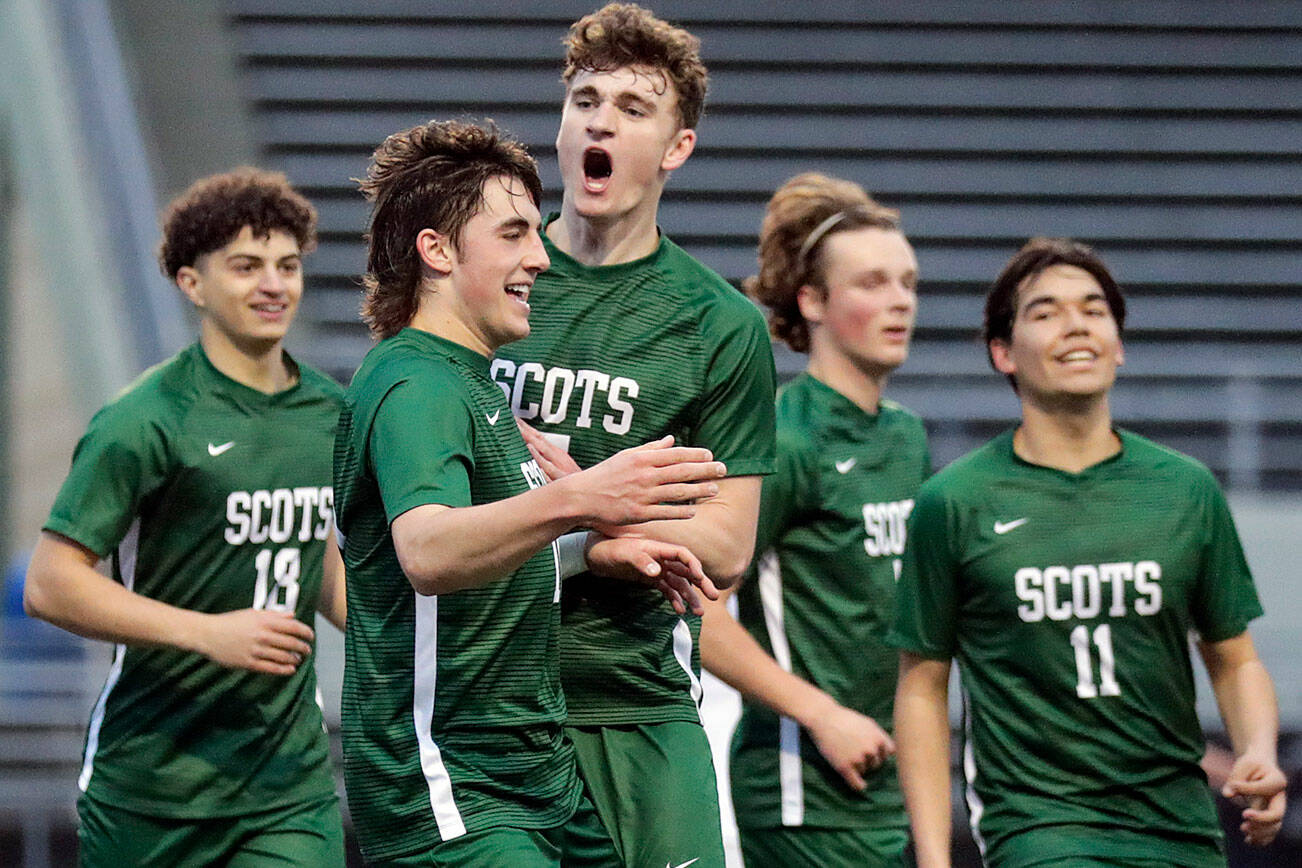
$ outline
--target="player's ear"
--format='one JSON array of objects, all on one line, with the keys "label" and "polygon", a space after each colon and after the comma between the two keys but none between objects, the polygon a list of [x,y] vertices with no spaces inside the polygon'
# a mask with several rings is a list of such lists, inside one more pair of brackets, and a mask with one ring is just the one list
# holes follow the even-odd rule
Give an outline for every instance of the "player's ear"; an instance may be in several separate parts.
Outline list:
[{"label": "player's ear", "polygon": [[1007,375],[1012,375],[1016,373],[1016,366],[1012,359],[1010,344],[1005,340],[998,337],[989,341],[988,350],[993,365],[998,372]]},{"label": "player's ear", "polygon": [[175,283],[184,295],[197,307],[201,308],[205,306],[200,288],[201,282],[201,276],[198,270],[192,266],[183,266],[176,272]]},{"label": "player's ear", "polygon": [[454,257],[451,241],[448,237],[429,228],[424,228],[418,234],[416,240],[417,252],[423,266],[444,277],[452,273]]},{"label": "player's ear", "polygon": [[681,128],[674,134],[666,148],[661,164],[661,170],[668,172],[673,171],[680,167],[688,158],[694,149],[697,136],[693,129]]},{"label": "player's ear", "polygon": [[803,318],[809,323],[822,323],[825,315],[827,294],[825,290],[806,283],[800,287],[796,295],[797,306]]}]

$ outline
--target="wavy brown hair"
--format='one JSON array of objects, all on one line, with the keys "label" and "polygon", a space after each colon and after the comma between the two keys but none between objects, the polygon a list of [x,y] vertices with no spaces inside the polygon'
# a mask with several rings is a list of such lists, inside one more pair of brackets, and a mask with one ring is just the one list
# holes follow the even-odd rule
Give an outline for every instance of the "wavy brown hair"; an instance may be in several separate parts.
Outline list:
[{"label": "wavy brown hair", "polygon": [[880,205],[857,183],[813,172],[796,175],[782,185],[770,198],[761,227],[758,257],[759,273],[743,281],[743,290],[769,309],[770,331],[797,352],[809,351],[809,326],[800,311],[797,299],[801,287],[807,285],[824,288],[824,269],[823,252],[827,238],[844,231],[872,228],[900,231],[899,212]]},{"label": "wavy brown hair", "polygon": [[283,231],[295,239],[302,254],[316,247],[317,213],[308,200],[292,188],[284,174],[246,166],[198,180],[166,207],[161,217],[162,239],[158,251],[160,270],[173,281],[181,267],[193,267],[198,258],[228,245],[247,225],[256,238],[265,238],[274,230]]},{"label": "wavy brown hair", "polygon": [[632,3],[610,3],[574,23],[564,41],[566,52],[563,79],[567,85],[578,72],[607,72],[626,67],[644,67],[662,71],[675,90],[680,127],[694,130],[702,114],[708,85],[708,73],[700,57],[700,43],[697,37],[654,16],[649,10]]},{"label": "wavy brown hair", "polygon": [[358,183],[372,207],[367,237],[367,272],[363,277],[365,293],[360,314],[375,337],[389,337],[408,325],[417,311],[421,288],[421,262],[415,245],[417,233],[428,227],[450,238],[454,247],[459,248],[462,228],[482,208],[485,183],[496,176],[520,180],[537,206],[541,199],[541,186],[535,162],[520,143],[502,134],[490,121],[483,125],[459,121],[431,121],[388,137],[374,152],[366,177]]}]

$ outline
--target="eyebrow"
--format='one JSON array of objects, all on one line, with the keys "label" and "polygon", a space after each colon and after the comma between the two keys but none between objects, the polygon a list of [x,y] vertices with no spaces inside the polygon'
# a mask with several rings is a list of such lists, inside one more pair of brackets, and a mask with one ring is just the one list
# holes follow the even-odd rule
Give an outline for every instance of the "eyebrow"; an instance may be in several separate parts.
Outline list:
[{"label": "eyebrow", "polygon": [[497,231],[507,231],[517,229],[523,229],[528,230],[531,226],[530,221],[523,217],[516,216],[507,218],[502,221],[498,224]]},{"label": "eyebrow", "polygon": [[[1026,311],[1036,307],[1050,304],[1071,303],[1073,299],[1060,299],[1047,295],[1035,295],[1026,301],[1021,310]],[[1084,304],[1096,302],[1106,302],[1106,295],[1101,291],[1096,290],[1088,293],[1077,301]]]},{"label": "eyebrow", "polygon": [[639,94],[629,91],[623,91],[616,95],[615,98],[618,104],[625,105],[635,102],[638,106],[650,109],[654,108],[654,103]]},{"label": "eyebrow", "polygon": [[[246,260],[260,262],[267,260],[269,258],[257,253],[241,252],[234,252],[227,255],[225,261],[230,262],[237,260]],[[275,259],[276,262],[284,262],[288,260],[301,260],[302,256],[302,252],[293,252]]]},{"label": "eyebrow", "polygon": [[[621,90],[613,95],[613,100],[622,105],[635,102],[644,107],[653,108],[655,103],[633,90]],[[588,84],[573,89],[570,94],[571,99],[582,97],[595,98],[600,98],[601,94],[594,85]]]}]

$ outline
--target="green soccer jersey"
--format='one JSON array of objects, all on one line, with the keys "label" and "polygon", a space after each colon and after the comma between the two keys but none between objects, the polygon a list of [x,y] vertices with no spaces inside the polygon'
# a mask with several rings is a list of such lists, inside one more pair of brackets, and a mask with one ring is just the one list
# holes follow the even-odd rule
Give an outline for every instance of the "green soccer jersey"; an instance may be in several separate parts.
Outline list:
[{"label": "green soccer jersey", "polygon": [[[896,580],[905,546],[905,527],[917,490],[931,469],[922,420],[897,404],[882,400],[877,414],[868,414],[847,398],[808,374],[802,374],[781,390],[777,403],[777,470],[764,480],[756,563],[737,594],[740,621],[779,665],[822,689],[841,704],[872,717],[890,732],[898,653],[884,642],[893,617]],[[745,701],[731,756],[731,783],[738,824],[746,829],[805,825],[824,828],[907,827],[893,759],[867,776],[868,789],[859,794],[848,787],[794,720],[779,716],[760,703]]]},{"label": "green soccer jersey", "polygon": [[[1195,692],[1188,645],[1190,630],[1211,642],[1239,635],[1261,610],[1227,505],[1212,475],[1194,460],[1124,431],[1120,453],[1076,475],[1031,464],[1014,455],[1011,431],[945,469],[922,488],[913,511],[892,642],[925,658],[958,659],[967,702],[966,765],[972,825],[992,864],[1021,865],[1065,855],[1152,859],[1176,865],[1206,864],[1193,856],[1222,837],[1209,790],[1198,764],[1205,747],[1194,708]],[[1057,826],[1108,830],[1088,848],[1079,835],[1066,852],[1015,855],[1017,834]]]},{"label": "green soccer jersey", "polygon": [[508,577],[478,588],[427,597],[415,593],[399,564],[389,526],[398,515],[425,504],[465,507],[505,500],[546,482],[520,436],[504,396],[488,376],[488,358],[421,330],[407,329],[372,348],[349,387],[336,441],[337,516],[349,580],[346,661],[342,709],[347,794],[359,840],[369,861],[403,855],[470,832],[501,826],[535,829],[562,825],[574,812],[580,795],[572,747],[561,735],[566,710],[559,677],[559,579],[553,546],[543,549]]},{"label": "green soccer jersey", "polygon": [[[305,624],[313,625],[332,510],[330,450],[343,392],[335,382],[303,365],[297,386],[270,396],[233,381],[214,368],[198,343],[143,375],[95,416],[74,454],[72,467],[44,527],[112,560],[113,577],[137,593],[185,609],[216,613],[253,607],[292,613]],[[195,653],[166,648],[117,645],[107,683],[92,712],[79,785],[88,798],[139,813],[171,817],[223,817],[250,813],[328,797],[334,789],[312,658],[303,661],[289,678],[226,668]]]},{"label": "green soccer jersey", "polygon": [[[743,295],[663,236],[652,255],[626,264],[588,268],[556,248],[543,234],[552,267],[537,278],[531,293],[531,336],[500,349],[491,370],[515,413],[569,451],[581,467],[588,467],[624,449],[673,433],[679,444],[709,447],[732,476],[766,474],[772,471],[774,369],[771,348],[762,315]],[[679,618],[657,592],[634,584],[609,582],[586,574],[566,580],[563,592],[562,674],[572,725],[603,725],[699,720],[699,617]]]}]

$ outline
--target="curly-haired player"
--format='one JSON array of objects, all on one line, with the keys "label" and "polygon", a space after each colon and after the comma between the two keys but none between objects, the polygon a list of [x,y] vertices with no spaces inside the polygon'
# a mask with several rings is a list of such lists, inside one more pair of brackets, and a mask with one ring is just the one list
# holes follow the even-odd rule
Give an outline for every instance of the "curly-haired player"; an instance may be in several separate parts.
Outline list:
[{"label": "curly-haired player", "polygon": [[[232,864],[343,865],[343,837],[314,673],[314,616],[318,611],[342,630],[345,619],[343,572],[332,529],[331,449],[343,391],[330,378],[292,360],[282,346],[303,292],[302,255],[315,244],[316,211],[278,174],[242,169],[199,181],[167,208],[159,264],[200,313],[199,341],[146,373],[97,413],[74,453],[73,462],[32,556],[23,598],[28,612],[81,635],[117,643],[110,675],[91,715],[79,785],[81,863],[87,866]],[[93,569],[102,558],[112,559],[112,579]]]},{"label": "curly-haired player", "polygon": [[931,469],[922,421],[882,395],[888,377],[907,357],[916,309],[917,260],[894,211],[880,206],[853,182],[808,172],[791,179],[772,195],[760,232],[759,273],[747,281],[746,289],[769,309],[772,332],[796,351],[809,353],[807,369],[779,392],[777,403],[777,468],[764,481],[756,545],[757,564],[737,591],[739,622],[719,603],[708,605],[701,636],[703,665],[744,694],[743,714],[732,745],[730,779],[742,849],[748,865],[821,866],[900,866],[908,834],[890,737],[897,654],[884,640],[893,615],[895,585],[905,542],[905,525],[917,490]]}]

